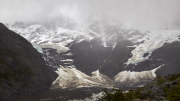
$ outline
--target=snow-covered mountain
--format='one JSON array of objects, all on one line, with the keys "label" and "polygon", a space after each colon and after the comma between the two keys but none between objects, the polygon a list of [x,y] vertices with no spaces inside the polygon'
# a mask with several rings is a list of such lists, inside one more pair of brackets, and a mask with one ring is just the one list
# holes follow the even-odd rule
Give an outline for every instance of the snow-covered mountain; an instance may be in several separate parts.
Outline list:
[{"label": "snow-covered mountain", "polygon": [[[80,28],[71,23],[72,28],[56,23],[50,24],[45,27],[42,25],[32,25],[24,27],[20,27],[24,24],[7,25],[9,29],[10,29],[19,34],[31,42],[34,47],[41,53],[42,53],[43,57],[47,64],[53,68],[59,76],[53,84],[51,89],[59,88],[84,87],[101,86],[99,87],[122,86],[136,86],[144,84],[152,80],[158,75],[163,75],[172,74],[176,73],[177,69],[180,64],[177,60],[180,56],[179,47],[180,43],[179,42],[180,30],[169,30],[147,31],[139,31],[134,29],[130,29],[124,28],[116,23],[110,20],[102,20],[92,17],[91,22],[87,23],[87,25]],[[53,29],[46,27],[53,25]],[[176,57],[175,60],[172,56]],[[168,69],[171,67],[171,70]]]},{"label": "snow-covered mountain", "polygon": [[[136,64],[143,61],[148,60],[151,55],[153,51],[161,47],[166,43],[170,43],[169,44],[177,41],[178,43],[180,40],[179,41],[180,34],[180,30],[161,30],[157,31],[153,31],[149,34],[148,34],[142,38],[141,38],[135,41],[140,42],[144,42],[138,45],[130,46],[131,47],[135,47],[135,49],[131,52],[133,56],[130,58],[128,60],[125,64]],[[144,56],[144,54],[149,54],[146,56]]]},{"label": "snow-covered mountain", "polygon": [[[117,44],[114,50],[100,69],[100,73],[101,72],[109,77],[113,78],[117,81],[120,82],[128,81],[126,82],[135,81],[145,81],[142,79],[152,79],[158,75],[164,75],[173,74],[177,73],[179,65],[180,65],[178,61],[179,57],[180,57],[179,48],[180,43],[179,42],[180,31],[178,30],[159,30],[157,31],[152,31],[140,38],[136,39],[137,40],[133,42],[135,43],[134,45],[132,41],[122,41]],[[162,68],[157,68],[160,67]]]}]

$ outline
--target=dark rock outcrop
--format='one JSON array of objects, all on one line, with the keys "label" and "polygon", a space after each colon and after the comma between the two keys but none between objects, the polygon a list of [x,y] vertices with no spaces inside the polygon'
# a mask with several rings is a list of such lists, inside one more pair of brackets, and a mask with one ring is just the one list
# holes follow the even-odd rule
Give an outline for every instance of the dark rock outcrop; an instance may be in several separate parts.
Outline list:
[{"label": "dark rock outcrop", "polygon": [[[109,56],[111,52],[112,48],[113,47],[106,47],[102,46],[98,39],[94,39],[90,41],[85,41],[85,40],[78,43],[74,42],[71,43],[66,46],[70,48],[71,49],[65,52],[59,53],[58,53],[56,49],[48,48],[43,48],[43,54],[46,60],[47,64],[53,67],[55,71],[58,67],[59,69],[59,65],[64,66],[74,66],[79,70],[84,73],[88,75],[92,75],[91,73],[94,71],[98,70],[100,67]],[[66,59],[74,60],[72,61],[65,61],[63,60],[68,60]],[[68,53],[72,53],[72,55],[67,55]]]},{"label": "dark rock outcrop", "polygon": [[1,101],[4,100],[10,100],[12,96],[23,95],[30,95],[38,91],[44,90],[48,90],[51,85],[53,81],[57,77],[57,73],[53,72],[51,68],[47,66],[40,53],[38,53],[36,49],[34,49],[32,45],[25,39],[19,35],[10,30],[1,23],[0,24],[0,97]]},{"label": "dark rock outcrop", "polygon": [[89,42],[87,41],[83,41],[70,47],[71,51],[70,52],[74,55],[71,57],[74,61],[73,65],[75,65],[77,69],[89,75],[91,75],[92,72],[98,70],[100,67],[108,57],[109,56],[112,49],[112,47],[104,47],[97,42],[99,41],[95,40],[93,40]]},{"label": "dark rock outcrop", "polygon": [[[162,65],[163,65],[161,68],[156,71],[156,74],[159,75],[166,75],[166,77],[169,73],[170,75],[174,74],[178,71],[180,71],[180,61],[179,63],[180,57],[180,42],[167,43],[165,44],[161,47],[153,51],[150,57],[145,61],[140,62],[137,64],[131,64],[127,65],[123,63],[127,62],[130,57],[132,57],[131,51],[133,50],[133,47],[126,47],[128,46],[132,46],[132,44],[130,41],[126,40],[121,40],[116,46],[109,57],[108,57],[107,61],[103,64],[102,68],[100,68],[100,72],[111,78],[112,78],[120,72],[123,71],[134,71],[138,72],[147,71],[154,69]],[[149,54],[145,54],[144,57],[145,57]]]},{"label": "dark rock outcrop", "polygon": [[123,68],[127,65],[123,64],[128,61],[128,60],[131,56],[131,51],[134,49],[131,47],[126,47],[128,46],[132,46],[132,43],[128,40],[123,40],[119,42],[118,42],[114,49],[113,50],[111,54],[105,62],[100,69],[100,72],[111,78],[112,78],[120,72],[126,70],[126,68]]}]

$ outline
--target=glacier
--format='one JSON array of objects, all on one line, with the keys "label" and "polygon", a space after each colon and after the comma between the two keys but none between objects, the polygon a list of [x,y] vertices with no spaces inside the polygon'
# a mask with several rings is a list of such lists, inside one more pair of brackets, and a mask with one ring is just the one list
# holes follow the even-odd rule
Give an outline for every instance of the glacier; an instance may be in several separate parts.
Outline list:
[{"label": "glacier", "polygon": [[106,88],[112,87],[114,86],[113,82],[107,77],[101,74],[100,74],[98,70],[91,73],[94,75],[90,76],[89,76],[73,67],[69,66],[70,67],[66,66],[67,67],[60,66],[56,72],[59,76],[58,77],[52,84],[51,89],[53,89],[62,88],[62,89],[74,87],[74,88],[89,87],[97,86],[102,87],[108,87]]},{"label": "glacier", "polygon": [[165,64],[161,65],[158,67],[152,70],[148,71],[137,72],[133,71],[123,71],[117,74],[114,78],[115,81],[118,82],[124,82],[128,81],[139,82],[143,80],[148,80],[149,79],[153,80],[156,76],[155,71],[163,66],[165,66],[163,65]]},{"label": "glacier", "polygon": [[[133,56],[130,58],[129,58],[127,62],[124,63],[128,65],[131,64],[136,64],[140,62],[142,62],[148,59],[151,55],[153,51],[161,47],[166,43],[172,43],[176,41],[178,41],[179,43],[180,30],[160,30],[158,31],[153,31],[150,33],[146,35],[142,38],[137,40],[136,42],[140,42],[144,41],[144,42],[138,45],[130,46],[131,47],[135,47],[135,49],[131,52]],[[150,53],[147,55],[149,56],[143,57],[145,53]]]}]

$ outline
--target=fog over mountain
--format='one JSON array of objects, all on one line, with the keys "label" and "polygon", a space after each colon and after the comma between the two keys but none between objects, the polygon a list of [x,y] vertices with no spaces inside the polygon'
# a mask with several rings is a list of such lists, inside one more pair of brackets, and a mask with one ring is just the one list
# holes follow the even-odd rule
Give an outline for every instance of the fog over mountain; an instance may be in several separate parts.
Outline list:
[{"label": "fog over mountain", "polygon": [[[21,101],[21,95],[23,100],[32,101],[50,100],[55,101],[78,101],[76,99],[84,101],[97,101],[96,99],[102,95],[102,88],[112,89],[112,87],[119,88],[125,91],[129,89],[134,89],[145,86],[151,82],[154,84],[154,79],[164,76],[177,75],[180,71],[180,0],[0,0],[0,100],[13,99],[13,101]],[[151,94],[156,97],[150,97],[154,100],[166,100],[166,96],[157,95],[160,94],[165,94],[160,86],[162,91],[159,93],[157,88],[152,88],[152,90],[143,93],[147,95]]]},{"label": "fog over mountain", "polygon": [[83,24],[86,23],[86,20],[84,21],[85,16],[88,15],[92,15],[90,14],[97,15],[103,17],[109,17],[117,20],[124,26],[132,28],[143,29],[158,29],[163,26],[169,24],[173,22],[179,22],[180,20],[180,1],[178,0],[12,0],[0,0],[0,22],[7,23],[13,23],[17,21],[21,22],[32,23],[42,23],[51,20],[59,15],[62,15],[71,19],[72,19],[76,20],[79,24]]}]

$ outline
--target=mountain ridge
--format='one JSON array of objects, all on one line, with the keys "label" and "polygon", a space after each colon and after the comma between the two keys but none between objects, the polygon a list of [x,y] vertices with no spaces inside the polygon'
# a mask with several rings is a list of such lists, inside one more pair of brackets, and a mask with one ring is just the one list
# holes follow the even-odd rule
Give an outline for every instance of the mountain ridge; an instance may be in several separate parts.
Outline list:
[{"label": "mountain ridge", "polygon": [[35,49],[33,47],[28,41],[21,36],[8,29],[4,24],[0,23],[0,35],[1,33],[0,40],[0,44],[1,42],[0,49],[0,69],[1,67],[0,76],[1,76],[0,81],[0,98],[3,100],[10,100],[12,96],[23,95],[31,95],[39,91],[48,90],[51,85],[51,84],[56,77],[57,75],[50,67],[46,66],[46,64],[42,57],[42,55]]},{"label": "mountain ridge", "polygon": [[[50,34],[46,33],[42,34],[38,34],[41,32],[47,32],[47,29],[40,31],[35,31],[37,36],[31,37],[26,37],[26,33],[18,33],[21,35],[31,40],[31,42],[39,45],[39,49],[42,49],[42,53],[47,64],[52,67],[56,70],[62,66],[75,68],[86,74],[90,76],[92,75],[91,73],[98,70],[101,73],[112,79],[116,79],[116,81],[120,81],[122,80],[117,80],[118,76],[117,75],[126,71],[128,71],[128,75],[123,75],[127,77],[125,81],[131,83],[131,79],[129,82],[129,77],[137,73],[137,75],[142,75],[146,72],[151,73],[151,77],[147,75],[150,78],[144,78],[144,81],[141,76],[137,76],[137,81],[142,82],[138,80],[139,79],[146,83],[155,78],[153,73],[150,72],[157,68],[155,75],[161,69],[166,67],[167,69],[166,63],[162,63],[161,60],[157,59],[158,57],[152,60],[151,60],[154,56],[154,52],[162,48],[167,43],[172,44],[179,41],[178,36],[180,34],[178,30],[172,30],[146,31],[142,32],[137,30],[129,29],[124,29],[118,26],[114,25],[107,25],[99,21],[94,21],[96,22],[88,23],[90,26],[83,30],[70,29],[56,26],[55,31]],[[37,27],[33,30],[42,29],[39,27]],[[28,32],[27,36],[34,32]],[[122,83],[117,82],[118,86]],[[51,37],[43,37],[51,35]],[[167,32],[167,35],[162,34]],[[165,75],[169,74],[167,71]],[[69,53],[71,55],[65,55]],[[29,29],[28,27],[25,29]],[[161,66],[161,68],[157,67]]]}]

